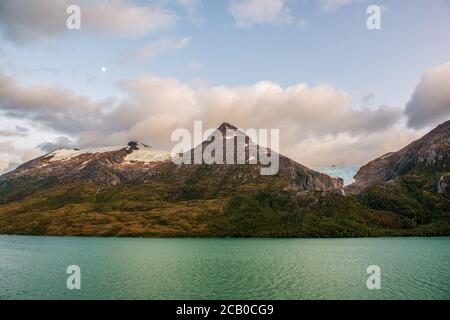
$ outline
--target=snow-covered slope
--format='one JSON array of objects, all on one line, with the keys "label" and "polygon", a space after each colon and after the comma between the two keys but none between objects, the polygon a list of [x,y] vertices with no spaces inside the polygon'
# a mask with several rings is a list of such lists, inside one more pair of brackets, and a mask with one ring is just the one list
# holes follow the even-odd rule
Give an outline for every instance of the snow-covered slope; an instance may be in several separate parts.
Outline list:
[{"label": "snow-covered slope", "polygon": [[157,150],[142,144],[138,144],[137,147],[139,149],[133,151],[125,157],[125,161],[130,162],[145,162],[143,163],[160,162],[165,161],[171,159],[171,153],[166,151]]},{"label": "snow-covered slope", "polygon": [[324,167],[314,168],[316,170],[322,173],[328,174],[330,176],[335,178],[339,178],[343,179],[344,183],[344,187],[345,186],[352,184],[355,180],[354,178],[359,168],[358,166],[332,166],[328,167]]},{"label": "snow-covered slope", "polygon": [[76,158],[82,155],[89,154],[94,154],[112,152],[118,151],[125,148],[127,148],[123,146],[119,146],[121,147],[109,147],[90,149],[78,150],[80,149],[59,149],[52,152],[47,155],[46,158],[50,158],[49,160],[50,162],[59,161],[66,161],[71,159]]},{"label": "snow-covered slope", "polygon": [[131,142],[128,145],[120,146],[85,149],[58,149],[48,154],[25,163],[13,171],[0,177],[0,181],[10,179],[26,176],[28,177],[32,176],[59,182],[60,183],[70,183],[80,181],[85,181],[107,185],[116,185],[122,182],[134,181],[137,179],[144,179],[145,175],[151,173],[152,171],[171,159],[171,153],[166,151],[156,150],[144,144],[135,142]]},{"label": "snow-covered slope", "polygon": [[[68,184],[84,182],[108,187],[132,182],[137,184],[160,181],[172,183],[177,180],[182,184],[192,176],[197,177],[197,170],[211,172],[205,176],[214,175],[214,179],[207,179],[209,188],[217,187],[223,183],[228,183],[227,188],[235,187],[240,184],[257,182],[264,165],[253,158],[248,153],[248,162],[256,160],[246,166],[239,166],[238,171],[235,167],[228,165],[177,165],[171,162],[172,155],[170,152],[158,150],[138,142],[131,142],[124,146],[81,150],[75,149],[61,149],[30,161],[22,165],[14,171],[0,177],[0,183],[13,180],[22,181],[29,181],[33,178],[47,187],[52,184]],[[312,170],[280,154],[276,179],[281,179],[287,186],[286,188],[297,192],[309,190],[318,190],[338,192],[343,189],[341,181]],[[239,135],[243,135],[243,142],[248,145],[252,143],[250,138],[235,127],[227,123],[223,123],[217,130],[226,135],[228,130],[233,131],[223,140],[232,139],[232,144],[237,145]],[[204,149],[210,144],[212,140],[204,140],[201,145]],[[189,151],[184,156],[195,156],[194,149]],[[264,148],[255,145],[256,149],[264,150]],[[234,148],[235,155],[237,158],[237,152]]]},{"label": "snow-covered slope", "polygon": [[46,155],[45,158],[49,160],[49,162],[66,161],[72,160],[84,155],[95,155],[120,151],[121,150],[125,150],[127,154],[123,160],[128,163],[137,162],[149,163],[154,162],[162,162],[172,158],[170,152],[154,149],[142,143],[137,143],[131,142],[126,146],[109,147],[86,149],[58,149]]}]

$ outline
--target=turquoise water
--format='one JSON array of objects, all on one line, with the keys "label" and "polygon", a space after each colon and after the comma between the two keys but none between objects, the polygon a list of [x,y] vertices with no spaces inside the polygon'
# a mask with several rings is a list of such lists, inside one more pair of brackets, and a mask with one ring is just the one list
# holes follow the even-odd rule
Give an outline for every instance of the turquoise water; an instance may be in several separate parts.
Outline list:
[{"label": "turquoise water", "polygon": [[[323,239],[156,239],[68,238],[0,236],[0,299],[263,299],[450,299],[450,237],[440,238]],[[68,265],[78,265],[81,269],[81,290],[70,291],[66,287]],[[378,265],[381,269],[381,290],[368,290],[366,284],[367,276],[366,270],[369,265]]]}]

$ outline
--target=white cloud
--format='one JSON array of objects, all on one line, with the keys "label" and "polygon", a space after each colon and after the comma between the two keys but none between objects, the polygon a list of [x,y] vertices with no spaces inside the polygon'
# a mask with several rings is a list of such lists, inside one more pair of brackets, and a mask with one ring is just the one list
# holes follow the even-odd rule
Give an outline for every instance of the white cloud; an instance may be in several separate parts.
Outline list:
[{"label": "white cloud", "polygon": [[[289,87],[283,87],[275,83],[266,81],[244,86],[213,86],[206,84],[191,85],[182,83],[176,79],[152,77],[142,77],[118,83],[125,97],[115,105],[78,96],[73,92],[59,88],[39,86],[24,86],[11,77],[0,76],[0,110],[12,117],[31,120],[40,125],[74,138],[73,145],[83,147],[123,145],[132,140],[141,141],[160,149],[170,150],[174,144],[170,140],[170,135],[175,128],[192,129],[194,120],[203,120],[205,128],[213,128],[226,121],[242,128],[279,128],[281,136],[281,151],[298,161],[311,166],[362,164],[387,152],[399,149],[425,132],[415,128],[407,129],[403,124],[403,109],[375,104],[375,100],[371,98],[372,104],[363,103],[358,107],[350,105],[351,98],[348,93],[327,85],[309,86],[302,82]],[[436,86],[434,93],[442,91],[442,81],[448,81],[441,74],[442,70],[427,71],[424,76],[426,88]],[[73,143],[66,138],[62,138],[45,147]],[[432,112],[426,111],[426,118]]]},{"label": "white cloud", "polygon": [[11,171],[18,167],[20,164],[15,162],[11,162],[7,160],[1,159],[0,160],[0,175]]},{"label": "white cloud", "polygon": [[[397,122],[401,114],[401,110],[384,106],[365,110],[356,110],[348,105],[350,98],[347,93],[328,86],[310,87],[303,83],[285,88],[271,82],[262,82],[249,86],[230,87],[205,85],[196,88],[182,83],[175,79],[165,79],[154,77],[144,77],[120,83],[127,96],[114,111],[103,114],[96,125],[87,130],[80,130],[77,144],[83,146],[123,145],[132,140],[143,141],[158,148],[169,149],[173,146],[169,139],[171,132],[178,127],[192,129],[193,120],[203,120],[205,128],[214,128],[224,121],[232,123],[242,128],[281,128],[281,143],[283,153],[292,151],[293,158],[312,165],[326,163],[330,164],[363,162],[371,159],[372,155],[385,151],[385,132],[390,130]],[[363,147],[364,137],[373,135],[382,137],[365,150]],[[335,158],[321,158],[332,146],[341,152]],[[302,142],[312,143],[315,147],[311,149],[300,148]],[[343,142],[360,141],[345,148]],[[399,148],[404,140],[392,139]],[[359,149],[358,157],[353,153]]]},{"label": "white cloud", "polygon": [[25,133],[21,133],[16,131],[4,130],[0,130],[0,137],[24,137],[28,135]]},{"label": "white cloud", "polygon": [[193,72],[194,73],[199,71],[203,69],[204,66],[200,63],[195,61],[190,61],[190,62],[186,64],[183,68],[184,72],[185,71]]},{"label": "white cloud", "polygon": [[178,0],[179,5],[180,5],[184,7],[189,9],[194,8],[196,8],[201,5],[201,0]]},{"label": "white cloud", "polygon": [[236,27],[241,28],[245,28],[266,23],[276,25],[280,25],[292,23],[292,19],[289,8],[287,6],[285,0],[231,0],[228,10],[230,14],[234,17]]},{"label": "white cloud", "polygon": [[285,151],[287,155],[310,167],[321,167],[333,165],[341,166],[356,165],[361,165],[384,154],[401,149],[412,141],[421,137],[425,132],[410,130],[405,130],[402,126],[395,125],[384,131],[379,131],[372,133],[368,133],[357,135],[351,135],[347,133],[341,133],[337,135],[328,135],[321,137],[310,137],[301,140],[296,144],[290,145]]},{"label": "white cloud", "polygon": [[29,129],[17,125],[16,124],[15,129],[9,129],[3,128],[5,129],[0,129],[0,137],[27,137],[29,132]]},{"label": "white cloud", "polygon": [[126,56],[125,61],[134,62],[142,62],[152,58],[163,53],[180,50],[184,48],[188,45],[190,41],[190,37],[185,37],[177,39],[163,39],[151,42],[142,48],[133,51]]},{"label": "white cloud", "polygon": [[82,26],[81,32],[85,30],[108,35],[126,37],[140,37],[175,26],[177,22],[177,16],[173,13],[158,5],[139,5],[136,1],[116,0],[98,0],[94,1],[80,0],[32,0],[16,0],[12,1],[0,1],[0,30],[6,38],[12,41],[21,43],[26,42],[32,42],[44,39],[49,40],[60,38],[68,31],[66,27],[66,20],[68,16],[66,12],[67,6],[75,4],[81,7]]},{"label": "white cloud", "polygon": [[328,11],[332,11],[342,6],[348,5],[355,1],[353,0],[318,0],[320,5],[322,9]]},{"label": "white cloud", "polygon": [[194,23],[196,24],[200,24],[205,22],[206,18],[199,13],[199,12],[202,7],[202,1],[200,0],[178,0],[178,4],[183,7],[186,11],[188,15],[189,20]]},{"label": "white cloud", "polygon": [[120,0],[112,0],[108,1],[97,1],[83,9],[84,20],[87,28],[106,34],[123,36],[128,37],[141,37],[165,29],[175,26],[177,21],[175,14],[155,5],[140,6],[131,2],[127,2]]},{"label": "white cloud", "polygon": [[26,118],[56,130],[75,133],[95,125],[103,115],[103,101],[94,101],[90,98],[77,95],[70,90],[43,85],[24,86],[16,79],[10,76],[0,74],[0,111],[7,116],[19,119]]},{"label": "white cloud", "polygon": [[1,159],[0,160],[0,174],[2,174],[5,169],[8,168],[9,164],[9,161]]},{"label": "white cloud", "polygon": [[53,142],[47,142],[39,144],[37,147],[46,152],[51,152],[58,149],[69,148],[76,148],[76,146],[74,146],[72,142],[69,138],[64,136],[61,136],[56,138]]},{"label": "white cloud", "polygon": [[427,70],[422,77],[412,97],[405,107],[405,114],[408,119],[408,126],[415,128],[422,128],[438,124],[450,119],[450,64],[445,64],[440,66]]},{"label": "white cloud", "polygon": [[306,19],[302,18],[300,18],[297,22],[297,24],[298,28],[303,29],[305,29],[307,27],[308,21]]},{"label": "white cloud", "polygon": [[15,169],[19,164],[30,160],[39,156],[42,152],[35,148],[17,148],[12,141],[0,141],[0,175]]}]

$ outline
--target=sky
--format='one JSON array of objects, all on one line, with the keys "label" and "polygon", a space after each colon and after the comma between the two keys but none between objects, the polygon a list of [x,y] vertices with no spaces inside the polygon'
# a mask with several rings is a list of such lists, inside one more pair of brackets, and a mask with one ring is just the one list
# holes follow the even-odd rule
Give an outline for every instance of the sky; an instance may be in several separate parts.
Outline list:
[{"label": "sky", "polygon": [[[400,149],[438,124],[450,119],[450,2],[445,0],[372,1],[358,0],[120,0],[0,0],[0,173],[10,170],[23,162],[60,147],[79,148],[124,145],[133,139],[169,151],[175,143],[170,141],[171,132],[178,128],[192,129],[194,120],[203,120],[205,128],[214,128],[227,121],[241,128],[280,129],[280,151],[307,166],[361,165],[383,154]],[[69,30],[66,24],[69,15],[66,11],[70,5],[78,5],[81,11],[81,29]],[[368,30],[368,5],[377,5],[381,10],[381,30]]]}]

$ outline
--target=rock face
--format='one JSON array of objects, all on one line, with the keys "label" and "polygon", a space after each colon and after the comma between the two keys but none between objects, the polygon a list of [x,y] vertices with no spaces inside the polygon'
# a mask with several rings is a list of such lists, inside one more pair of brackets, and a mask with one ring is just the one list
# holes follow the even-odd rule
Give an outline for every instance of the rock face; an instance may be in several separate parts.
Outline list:
[{"label": "rock face", "polygon": [[60,149],[26,163],[20,166],[14,171],[0,177],[0,186],[8,181],[14,180],[20,178],[35,178],[38,180],[51,180],[58,183],[67,183],[79,181],[84,181],[107,186],[111,186],[138,179],[149,170],[154,168],[162,163],[171,159],[171,154],[168,152],[156,150],[143,144],[139,144],[135,142],[130,142],[128,146],[90,149],[85,150],[73,149]]},{"label": "rock face", "polygon": [[438,183],[437,188],[439,194],[448,194],[450,189],[450,174],[446,174],[446,175],[441,176]]},{"label": "rock face", "polygon": [[[256,154],[260,151],[271,155],[278,156],[279,162],[278,173],[275,175],[284,179],[290,183],[286,190],[305,191],[330,191],[339,193],[343,193],[343,179],[333,178],[327,175],[313,170],[281,154],[278,154],[271,150],[260,146],[254,143],[250,137],[234,126],[228,123],[224,123],[213,132],[209,138],[202,143],[202,150],[204,150],[213,143],[215,131],[220,133],[223,139],[222,144],[223,148],[222,157],[222,162],[227,164],[227,153],[229,153],[234,160],[235,166],[239,166],[239,173],[236,177],[234,166],[226,165],[213,166],[215,171],[220,171],[218,178],[222,176],[229,177],[234,177],[234,180],[242,179],[243,182],[247,182],[254,181],[260,178],[262,168],[267,168],[268,166],[261,163],[260,155],[251,154],[250,150],[252,147]],[[244,150],[241,162],[246,165],[238,164],[237,149]],[[195,153],[198,147],[187,152],[193,164]],[[227,146],[233,145],[232,152],[227,150]],[[203,157],[203,164],[206,159]]]},{"label": "rock face", "polygon": [[[249,157],[247,152],[245,165],[173,164],[171,153],[154,149],[148,146],[131,141],[127,146],[84,150],[72,149],[63,149],[52,152],[22,165],[14,171],[0,177],[0,193],[3,197],[3,203],[8,203],[8,197],[11,192],[16,195],[10,200],[17,200],[20,194],[26,196],[43,188],[55,185],[64,185],[80,182],[97,185],[102,189],[123,184],[132,184],[137,185],[152,182],[183,186],[187,183],[192,184],[201,184],[203,188],[220,191],[227,191],[247,183],[266,183],[277,180],[282,179],[284,183],[284,188],[297,191],[306,191],[313,190],[342,192],[342,181],[312,170],[282,155],[279,158],[279,173],[275,176],[261,177],[260,171],[263,166],[258,159],[257,164],[249,164]],[[224,123],[217,130],[226,134],[226,130],[236,130],[236,135],[232,137],[237,144],[237,136],[245,134],[232,125]],[[244,137],[248,147],[252,143],[249,137]],[[212,142],[208,140],[202,143],[204,148]],[[224,139],[231,138],[224,135]]]},{"label": "rock face", "polygon": [[384,155],[368,163],[359,170],[355,178],[355,182],[346,188],[346,193],[355,194],[376,183],[390,181],[419,167],[430,168],[435,168],[440,171],[450,171],[450,120],[437,127],[420,139],[410,144],[401,150]]}]

